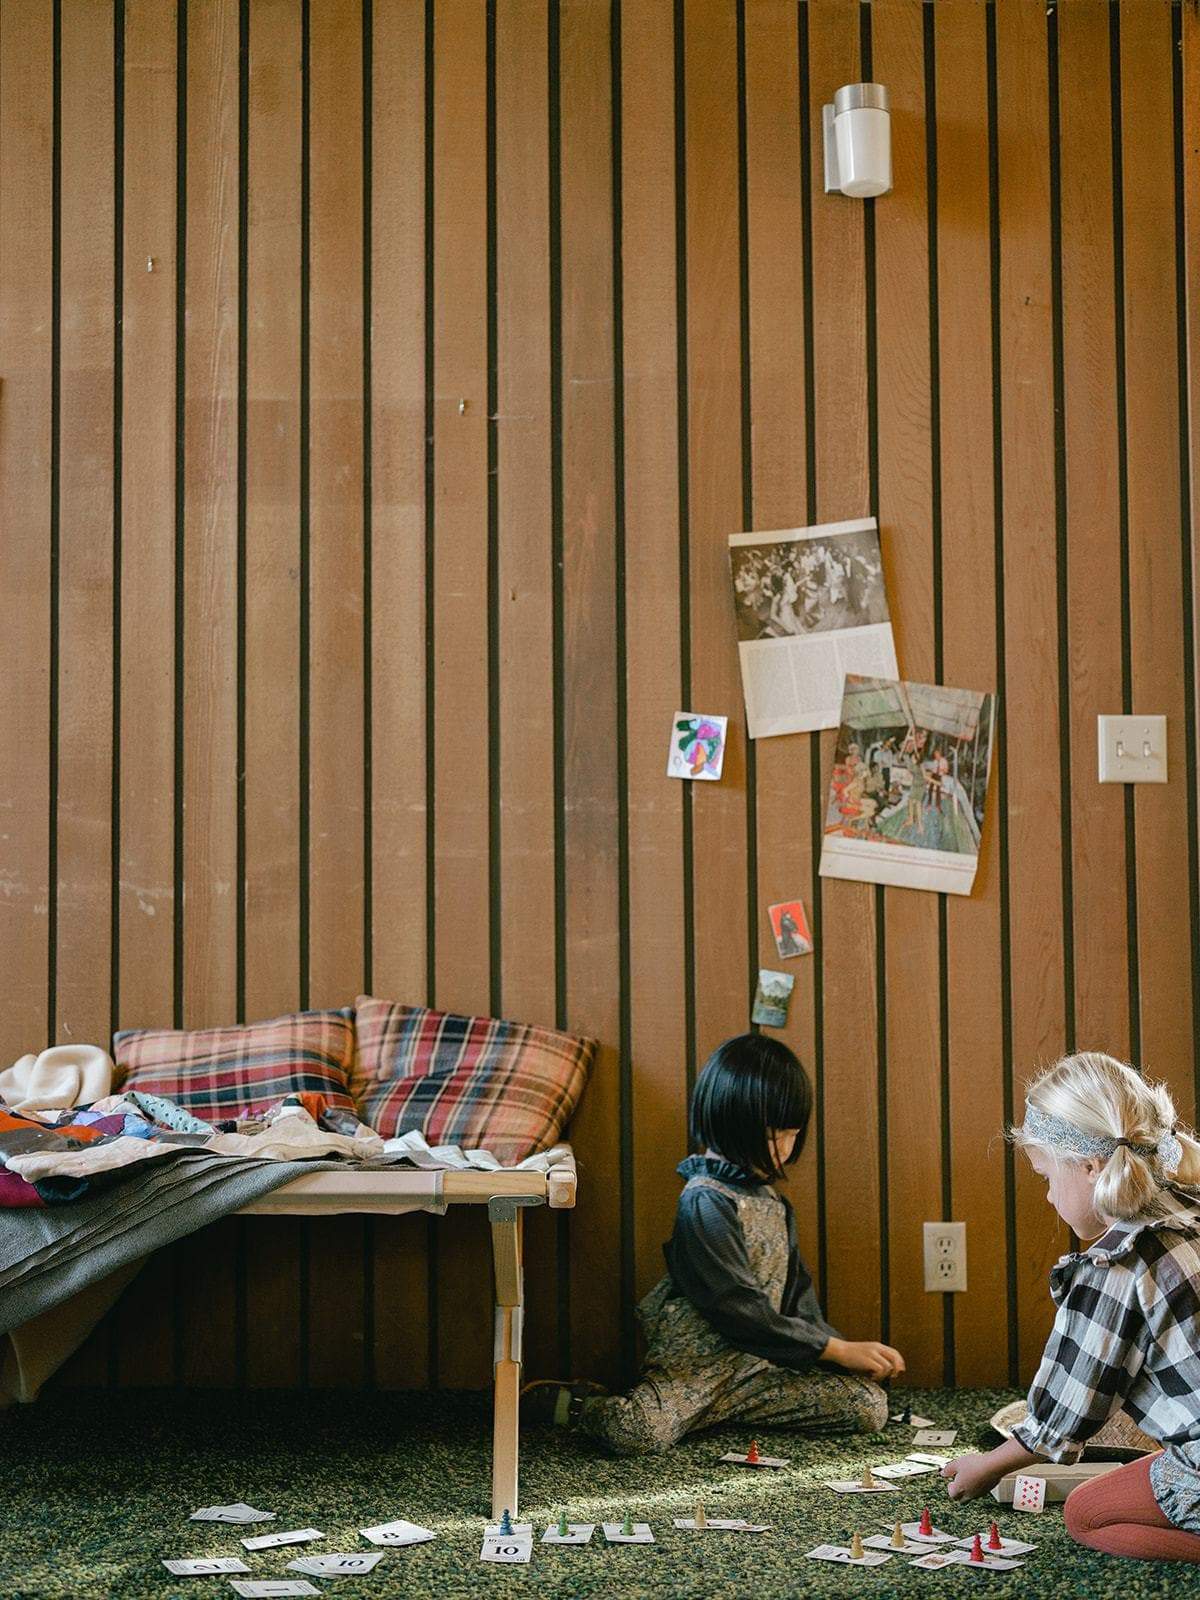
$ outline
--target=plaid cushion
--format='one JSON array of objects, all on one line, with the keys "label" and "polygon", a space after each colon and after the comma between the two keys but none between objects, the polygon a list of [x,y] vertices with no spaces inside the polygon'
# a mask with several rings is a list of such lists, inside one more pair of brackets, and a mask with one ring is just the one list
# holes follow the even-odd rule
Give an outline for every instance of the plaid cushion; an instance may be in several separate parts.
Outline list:
[{"label": "plaid cushion", "polygon": [[503,1163],[512,1164],[557,1141],[581,1097],[596,1050],[596,1041],[506,1021],[456,1015],[363,997],[356,1002],[356,1054],[351,1086],[362,1117],[383,1137],[418,1129],[431,1145],[449,1143],[490,1150]]},{"label": "plaid cushion", "polygon": [[354,1053],[353,1012],[348,1009],[296,1013],[253,1024],[193,1031],[127,1030],[114,1034],[113,1054],[116,1067],[114,1087],[164,1096],[209,1122],[261,1112],[290,1092],[314,1091],[325,1095],[330,1105],[354,1110],[347,1086]]}]

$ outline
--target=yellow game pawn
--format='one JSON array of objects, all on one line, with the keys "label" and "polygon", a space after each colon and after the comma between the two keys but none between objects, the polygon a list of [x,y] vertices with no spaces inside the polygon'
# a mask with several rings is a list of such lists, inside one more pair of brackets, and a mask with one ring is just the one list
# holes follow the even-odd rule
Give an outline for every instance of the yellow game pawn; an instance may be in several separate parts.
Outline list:
[{"label": "yellow game pawn", "polygon": [[900,1549],[904,1549],[906,1545],[906,1539],[902,1529],[901,1523],[898,1518],[895,1522],[890,1544],[893,1548]]},{"label": "yellow game pawn", "polygon": [[849,1546],[850,1558],[853,1560],[860,1560],[864,1558],[864,1549],[859,1531],[855,1531],[852,1535]]},{"label": "yellow game pawn", "polygon": [[866,1490],[871,1490],[878,1487],[877,1481],[873,1475],[871,1468],[868,1466],[863,1473],[861,1481],[861,1487]]},{"label": "yellow game pawn", "polygon": [[707,1527],[707,1521],[703,1502],[698,1502],[695,1507],[693,1521],[696,1529],[703,1529]]}]

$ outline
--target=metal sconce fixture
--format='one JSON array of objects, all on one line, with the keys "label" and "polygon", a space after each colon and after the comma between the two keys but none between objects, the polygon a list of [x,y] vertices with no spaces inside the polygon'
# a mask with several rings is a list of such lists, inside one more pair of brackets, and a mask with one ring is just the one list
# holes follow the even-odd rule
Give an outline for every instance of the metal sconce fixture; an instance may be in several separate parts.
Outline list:
[{"label": "metal sconce fixture", "polygon": [[889,96],[885,86],[877,83],[859,83],[841,87],[836,91],[833,102],[823,106],[825,193],[840,192],[853,198],[867,198],[887,193],[892,186]]}]

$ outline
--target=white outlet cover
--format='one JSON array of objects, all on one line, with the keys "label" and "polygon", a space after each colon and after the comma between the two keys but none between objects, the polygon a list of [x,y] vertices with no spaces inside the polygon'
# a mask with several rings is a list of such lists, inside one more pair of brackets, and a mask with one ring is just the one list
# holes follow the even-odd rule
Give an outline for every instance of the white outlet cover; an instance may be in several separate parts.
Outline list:
[{"label": "white outlet cover", "polygon": [[1167,718],[1161,715],[1131,716],[1102,716],[1098,716],[1098,757],[1100,783],[1167,782]]},{"label": "white outlet cover", "polygon": [[923,1229],[924,1259],[924,1286],[928,1293],[964,1292],[967,1286],[965,1222],[924,1222]]}]

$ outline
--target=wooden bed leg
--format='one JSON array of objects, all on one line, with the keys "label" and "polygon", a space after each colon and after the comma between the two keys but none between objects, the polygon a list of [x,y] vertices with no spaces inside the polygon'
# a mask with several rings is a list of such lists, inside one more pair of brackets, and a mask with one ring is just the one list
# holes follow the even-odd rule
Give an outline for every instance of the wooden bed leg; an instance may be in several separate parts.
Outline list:
[{"label": "wooden bed leg", "polygon": [[492,1519],[498,1522],[506,1508],[515,1521],[518,1511],[519,1406],[523,1326],[522,1207],[539,1202],[530,1198],[505,1196],[492,1198],[488,1204],[492,1235],[496,1301],[495,1318]]}]

